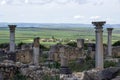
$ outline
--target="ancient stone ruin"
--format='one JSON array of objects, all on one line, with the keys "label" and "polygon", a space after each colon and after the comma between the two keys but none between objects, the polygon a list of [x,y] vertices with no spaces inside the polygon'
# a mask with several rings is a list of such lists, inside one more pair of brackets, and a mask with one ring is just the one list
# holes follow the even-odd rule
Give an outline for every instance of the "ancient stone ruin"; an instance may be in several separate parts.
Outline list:
[{"label": "ancient stone ruin", "polygon": [[112,32],[113,28],[107,28],[108,34],[108,45],[107,52],[109,57],[113,56],[112,55],[112,42],[111,44],[112,36]]},{"label": "ancient stone ruin", "polygon": [[15,61],[16,59],[15,46],[15,31],[16,25],[7,25],[9,26],[10,34],[10,38],[9,49],[10,47],[8,54],[8,59],[11,60]]},{"label": "ancient stone ruin", "polygon": [[[39,65],[41,64],[40,57],[41,53],[40,52],[40,42],[39,37],[34,38],[33,43],[27,45],[23,44],[21,49],[16,49],[15,46],[15,31],[16,25],[9,25],[10,33],[10,41],[9,46],[10,44],[9,50],[7,53],[7,58],[0,63],[0,80],[11,80],[16,76],[17,72],[18,72],[29,79],[27,80],[44,80],[42,79],[47,77],[45,76],[50,76],[54,77],[58,76],[61,77],[61,80],[110,80],[116,77],[117,78],[116,76],[120,77],[119,76],[115,74],[120,72],[120,68],[119,67],[111,68],[104,69],[104,62],[106,59],[111,61],[115,61],[119,63],[120,61],[118,57],[120,56],[120,46],[114,47],[113,48],[111,44],[112,36],[112,32],[113,28],[107,28],[108,34],[108,41],[107,48],[103,46],[103,25],[107,22],[103,21],[99,21],[101,22],[92,22],[92,23],[95,27],[95,31],[96,43],[89,43],[87,53],[84,49],[84,39],[77,39],[77,47],[73,47],[68,45],[64,45],[60,44],[52,45],[49,50],[47,55],[49,55],[48,60],[54,63],[54,61],[60,63],[60,67],[59,69],[55,68],[48,68],[50,67],[43,65]],[[81,72],[79,77],[74,75],[74,71],[73,73],[69,68],[69,64],[68,66],[70,60],[76,60],[76,61],[82,58],[86,58],[86,56],[84,54],[88,53],[92,58],[93,60],[95,57],[95,69],[90,70]],[[108,55],[105,55],[106,54]],[[115,57],[117,58],[114,58]]]},{"label": "ancient stone ruin", "polygon": [[34,43],[33,46],[34,44],[33,49],[33,64],[35,65],[39,65],[39,53],[40,55],[39,51],[40,53],[39,44],[39,38],[38,37],[34,39]]},{"label": "ancient stone ruin", "polygon": [[16,53],[16,61],[28,64],[32,63],[33,59],[32,61],[33,56],[32,58],[33,53],[31,52],[34,50],[28,50],[30,49],[26,50],[21,50]]},{"label": "ancient stone ruin", "polygon": [[95,58],[96,64],[96,68],[101,69],[103,69],[103,37],[102,39],[103,35],[103,29],[102,31],[103,27],[102,26],[107,22],[92,22],[93,25],[97,27],[95,27],[96,31],[95,30],[96,34],[96,47]]},{"label": "ancient stone ruin", "polygon": [[81,57],[82,57],[83,53],[81,49],[77,47],[73,47],[66,45],[56,44],[58,45],[55,45],[51,46],[50,50],[50,54],[51,54],[54,61],[60,61],[60,56],[61,54],[60,49],[63,48],[64,48],[64,54],[67,58],[68,60],[72,60],[77,59]]}]

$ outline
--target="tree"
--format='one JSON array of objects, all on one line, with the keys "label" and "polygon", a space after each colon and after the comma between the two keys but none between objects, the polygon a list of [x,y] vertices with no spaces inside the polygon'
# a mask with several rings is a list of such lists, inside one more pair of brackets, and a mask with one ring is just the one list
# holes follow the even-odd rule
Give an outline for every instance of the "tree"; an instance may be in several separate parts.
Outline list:
[{"label": "tree", "polygon": [[19,44],[18,42],[18,46],[20,49],[22,45],[26,43],[21,42]]},{"label": "tree", "polygon": [[112,45],[115,46],[120,46],[120,40],[116,42]]},{"label": "tree", "polygon": [[0,43],[0,48],[8,48],[9,47],[9,43],[2,43],[1,45]]},{"label": "tree", "polygon": [[75,42],[69,42],[66,44],[73,47],[77,47],[77,43]]}]

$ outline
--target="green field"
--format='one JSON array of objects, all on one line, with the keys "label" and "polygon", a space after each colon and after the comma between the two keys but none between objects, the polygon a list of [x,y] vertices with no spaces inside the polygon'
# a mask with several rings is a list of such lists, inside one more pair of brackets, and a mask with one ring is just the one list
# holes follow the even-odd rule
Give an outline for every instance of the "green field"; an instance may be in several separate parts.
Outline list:
[{"label": "green field", "polygon": [[[80,28],[16,28],[16,36],[15,34],[16,40],[15,38],[16,43],[22,42],[29,43],[33,42],[33,38],[35,37],[39,37],[43,39],[44,38],[52,38],[54,35],[54,38],[59,39],[63,39],[64,41],[75,40],[78,38],[82,38],[91,40],[95,40],[95,32],[94,28],[86,28],[82,27]],[[9,28],[0,28],[0,43],[8,43],[9,41]],[[116,41],[120,40],[120,28],[117,28],[113,30],[113,35],[112,42],[114,43]],[[105,28],[104,30],[103,37],[104,43],[107,43],[107,33]],[[54,42],[40,42],[43,44],[54,44]]]}]

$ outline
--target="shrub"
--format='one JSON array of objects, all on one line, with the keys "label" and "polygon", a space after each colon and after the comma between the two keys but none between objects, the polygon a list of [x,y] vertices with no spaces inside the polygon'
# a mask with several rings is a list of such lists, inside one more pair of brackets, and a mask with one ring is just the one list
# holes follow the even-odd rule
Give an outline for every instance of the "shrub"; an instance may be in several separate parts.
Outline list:
[{"label": "shrub", "polygon": [[84,49],[87,50],[88,48],[88,43],[84,43]]},{"label": "shrub", "polygon": [[56,60],[55,62],[52,63],[54,64],[48,64],[49,69],[50,68],[54,68],[59,69],[60,67],[60,62],[59,64]]},{"label": "shrub", "polygon": [[48,51],[49,49],[47,46],[40,44],[40,49],[42,49],[44,51]]},{"label": "shrub", "polygon": [[73,47],[77,47],[77,43],[75,42],[69,42],[66,44]]},{"label": "shrub", "polygon": [[42,53],[42,58],[46,58],[47,59],[48,58],[48,54],[44,53],[43,55]]},{"label": "shrub", "polygon": [[91,41],[95,42],[97,40],[93,39]]},{"label": "shrub", "polygon": [[69,65],[70,69],[74,72],[74,71],[77,72],[81,72],[82,71],[91,69],[95,67],[95,61],[94,60],[90,60],[86,62],[85,62],[82,64],[78,63],[75,61],[70,62]]},{"label": "shrub", "polygon": [[44,53],[40,56],[40,59],[39,57],[40,62],[45,62],[47,59],[48,58],[48,54]]},{"label": "shrub", "polygon": [[56,60],[53,65],[55,66],[53,67],[59,69],[60,67],[60,62],[59,64]]},{"label": "shrub", "polygon": [[59,76],[57,76],[57,75],[53,77],[54,76],[48,75],[44,75],[43,77],[42,75],[42,80],[60,80]]},{"label": "shrub", "polygon": [[105,61],[104,64],[104,68],[113,67],[117,65],[117,63],[112,61]]},{"label": "shrub", "polygon": [[92,60],[92,59],[90,55],[86,55],[85,61],[86,60],[87,61]]},{"label": "shrub", "polygon": [[103,46],[107,46],[108,45],[104,43]]},{"label": "shrub", "polygon": [[23,75],[18,71],[17,72],[15,76],[14,76],[12,80],[27,80],[27,77]]},{"label": "shrub", "polygon": [[1,45],[0,43],[0,48],[8,48],[9,47],[9,43],[2,43]]},{"label": "shrub", "polygon": [[22,45],[26,43],[21,42],[19,44],[18,42],[18,46],[20,49]]},{"label": "shrub", "polygon": [[[73,42],[69,42],[65,45],[68,45],[73,47],[77,47],[77,42],[75,42],[71,41]],[[87,50],[88,48],[88,44],[86,43],[84,43],[84,49]]]},{"label": "shrub", "polygon": [[116,42],[112,45],[115,46],[120,46],[120,40]]}]

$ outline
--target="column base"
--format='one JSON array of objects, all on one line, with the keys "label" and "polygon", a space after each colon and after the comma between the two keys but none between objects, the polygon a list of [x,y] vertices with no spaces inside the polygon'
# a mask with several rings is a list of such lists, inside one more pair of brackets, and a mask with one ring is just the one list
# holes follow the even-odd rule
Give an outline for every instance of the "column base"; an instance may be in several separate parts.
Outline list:
[{"label": "column base", "polygon": [[6,59],[14,61],[15,63],[16,59],[16,52],[8,52],[7,55],[8,58]]},{"label": "column base", "polygon": [[61,66],[60,70],[60,74],[72,74],[71,70],[67,67],[65,66]]}]

